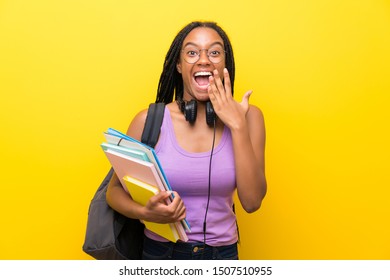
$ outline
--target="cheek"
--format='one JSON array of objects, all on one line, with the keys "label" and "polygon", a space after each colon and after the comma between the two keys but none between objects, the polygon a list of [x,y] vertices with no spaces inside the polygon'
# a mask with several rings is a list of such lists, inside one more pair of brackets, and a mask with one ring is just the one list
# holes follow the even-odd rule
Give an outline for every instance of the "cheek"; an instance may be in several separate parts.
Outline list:
[{"label": "cheek", "polygon": [[191,75],[191,69],[185,65],[182,65],[181,68],[181,73],[183,80],[190,80],[192,78]]},{"label": "cheek", "polygon": [[218,66],[217,71],[218,69],[219,77],[222,79],[220,80],[224,80],[224,72],[223,71],[225,67],[225,65],[221,65],[223,66]]}]

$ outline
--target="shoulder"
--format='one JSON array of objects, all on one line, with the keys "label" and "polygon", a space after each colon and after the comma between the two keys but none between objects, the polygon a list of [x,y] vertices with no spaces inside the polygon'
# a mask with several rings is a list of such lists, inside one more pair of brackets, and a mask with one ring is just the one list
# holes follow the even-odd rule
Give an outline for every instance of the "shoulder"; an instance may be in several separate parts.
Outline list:
[{"label": "shoulder", "polygon": [[[142,134],[145,124],[148,113],[148,108],[146,108],[137,113],[131,122],[129,126],[127,131],[127,135],[131,136],[131,137],[140,141],[142,136]],[[172,105],[177,103],[173,102],[173,103],[167,104],[166,107],[168,107],[170,112],[175,112],[175,108],[178,106]]]},{"label": "shoulder", "polygon": [[136,114],[136,115],[132,120],[129,126],[126,134],[140,141],[145,123],[147,115],[148,109],[144,109]]},{"label": "shoulder", "polygon": [[264,116],[262,110],[258,107],[254,105],[250,104],[249,107],[249,109],[247,113],[247,119],[249,122],[250,123],[255,123],[259,124],[260,123],[264,123]]},{"label": "shoulder", "polygon": [[264,147],[265,141],[265,134],[266,134],[264,118],[263,113],[260,108],[254,105],[250,105],[247,115],[247,119],[249,131],[252,143],[256,146],[259,147]]}]

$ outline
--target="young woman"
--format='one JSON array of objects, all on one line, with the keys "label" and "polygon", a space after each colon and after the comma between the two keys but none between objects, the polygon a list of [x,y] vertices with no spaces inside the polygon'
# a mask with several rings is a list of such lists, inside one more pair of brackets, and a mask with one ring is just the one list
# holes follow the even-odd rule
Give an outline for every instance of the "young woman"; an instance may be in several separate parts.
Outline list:
[{"label": "young woman", "polygon": [[[265,131],[263,116],[259,108],[249,104],[250,91],[245,93],[240,103],[233,100],[233,94],[235,67],[232,47],[227,34],[214,22],[192,22],[183,28],[176,36],[166,56],[158,88],[156,102],[164,102],[166,105],[160,137],[155,150],[176,197],[168,207],[163,201],[171,194],[163,191],[151,198],[146,207],[135,203],[123,189],[117,177],[113,175],[107,194],[107,201],[112,208],[128,217],[161,223],[173,223],[186,218],[192,228],[187,242],[172,243],[145,229],[143,259],[238,259],[236,218],[233,209],[233,194],[236,189],[242,207],[249,213],[258,210],[266,193],[267,186],[264,169]],[[145,122],[147,110],[142,110],[131,122],[127,134],[136,139],[140,139]]]}]

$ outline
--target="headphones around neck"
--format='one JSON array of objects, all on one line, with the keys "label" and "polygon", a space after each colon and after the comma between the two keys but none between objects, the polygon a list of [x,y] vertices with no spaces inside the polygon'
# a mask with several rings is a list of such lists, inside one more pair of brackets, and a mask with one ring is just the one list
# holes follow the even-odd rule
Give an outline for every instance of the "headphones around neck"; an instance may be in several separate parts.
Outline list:
[{"label": "headphones around neck", "polygon": [[[197,116],[197,101],[193,99],[189,101],[179,100],[177,102],[179,108],[184,115],[186,120],[191,124],[194,124]],[[208,126],[213,127],[216,120],[216,115],[212,106],[212,102],[208,101],[206,103],[206,122]]]}]

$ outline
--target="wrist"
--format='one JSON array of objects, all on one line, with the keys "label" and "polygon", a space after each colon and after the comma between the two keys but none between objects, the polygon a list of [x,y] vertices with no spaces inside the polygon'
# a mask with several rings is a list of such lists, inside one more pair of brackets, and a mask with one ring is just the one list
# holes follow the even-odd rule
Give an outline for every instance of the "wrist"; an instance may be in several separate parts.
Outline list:
[{"label": "wrist", "polygon": [[248,131],[248,128],[247,123],[244,118],[243,122],[238,120],[233,123],[234,124],[227,125],[233,134],[234,133],[241,134],[246,132],[244,131]]}]

